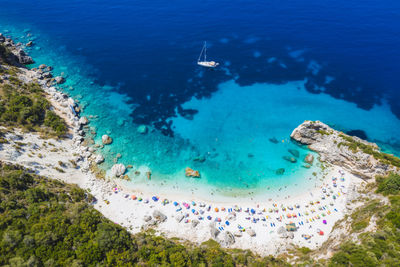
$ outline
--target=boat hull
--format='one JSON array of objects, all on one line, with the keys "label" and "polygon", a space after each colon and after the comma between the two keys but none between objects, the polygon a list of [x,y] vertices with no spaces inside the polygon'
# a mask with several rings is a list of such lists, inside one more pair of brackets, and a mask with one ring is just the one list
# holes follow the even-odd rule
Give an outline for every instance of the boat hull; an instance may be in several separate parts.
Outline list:
[{"label": "boat hull", "polygon": [[200,61],[198,62],[197,63],[197,64],[204,67],[213,68],[217,67],[220,64],[213,61]]}]

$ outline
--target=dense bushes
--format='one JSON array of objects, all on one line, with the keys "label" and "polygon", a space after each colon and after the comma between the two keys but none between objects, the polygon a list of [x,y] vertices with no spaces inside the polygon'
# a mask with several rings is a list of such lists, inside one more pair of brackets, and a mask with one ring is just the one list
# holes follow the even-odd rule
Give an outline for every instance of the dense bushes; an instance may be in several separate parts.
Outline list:
[{"label": "dense bushes", "polygon": [[378,183],[379,183],[377,191],[379,193],[383,193],[381,194],[386,195],[393,194],[391,195],[399,194],[400,192],[400,175],[392,173],[385,177],[378,177],[376,178]]},{"label": "dense bushes", "polygon": [[44,123],[45,126],[49,127],[54,130],[57,135],[63,135],[66,131],[66,126],[63,120],[57,115],[52,111],[47,111],[46,114],[45,118]]},{"label": "dense bushes", "polygon": [[60,182],[39,177],[14,166],[5,165],[0,162],[0,265],[27,266],[130,266],[135,265],[162,266],[225,266],[244,265],[267,266],[287,266],[283,261],[272,257],[258,258],[248,251],[236,250],[228,251],[221,249],[215,241],[209,241],[200,246],[196,247],[191,244],[182,245],[171,240],[145,233],[134,235],[129,234],[125,229],[105,218],[90,205],[92,197],[76,186],[66,185]]},{"label": "dense bushes", "polygon": [[17,126],[36,131],[46,132],[58,136],[65,135],[67,128],[64,121],[52,111],[50,109],[50,105],[39,85],[34,83],[27,84],[20,81],[9,79],[10,83],[0,85],[0,124],[7,126]]},{"label": "dense bushes", "polygon": [[360,150],[365,153],[371,155],[376,159],[383,163],[383,164],[392,165],[400,168],[400,158],[397,157],[393,155],[381,152],[374,147],[357,141],[352,137],[341,134],[338,136],[342,137],[345,141],[338,144],[338,146],[344,145],[348,147],[353,153],[355,153]]}]

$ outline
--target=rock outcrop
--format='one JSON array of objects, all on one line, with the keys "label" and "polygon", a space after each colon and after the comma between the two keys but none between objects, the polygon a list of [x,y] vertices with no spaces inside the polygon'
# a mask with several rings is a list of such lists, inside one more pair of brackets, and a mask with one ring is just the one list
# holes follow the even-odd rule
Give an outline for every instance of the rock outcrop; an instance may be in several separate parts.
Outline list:
[{"label": "rock outcrop", "polygon": [[167,220],[167,216],[165,215],[161,212],[157,210],[156,209],[153,213],[153,217],[156,221],[161,222],[163,222]]},{"label": "rock outcrop", "polygon": [[220,241],[221,245],[226,246],[224,247],[228,247],[234,244],[235,243],[235,239],[234,235],[230,232],[229,231],[225,231],[223,235],[221,240]]},{"label": "rock outcrop", "polygon": [[188,177],[200,178],[200,174],[199,171],[191,169],[192,168],[187,167],[185,170],[185,174],[187,178]]},{"label": "rock outcrop", "polygon": [[307,154],[304,160],[306,162],[309,164],[313,164],[314,158],[315,157],[311,154]]},{"label": "rock outcrop", "polygon": [[104,158],[101,154],[98,154],[95,159],[95,163],[98,164],[99,164],[103,163],[105,159]]},{"label": "rock outcrop", "polygon": [[215,239],[216,239],[220,232],[215,226],[210,226],[210,233],[212,238]]},{"label": "rock outcrop", "polygon": [[113,176],[118,177],[122,176],[125,172],[126,171],[126,167],[122,164],[116,164],[111,168],[111,172]]},{"label": "rock outcrop", "polygon": [[249,236],[253,237],[256,236],[256,232],[252,229],[250,228],[245,231],[247,232]]},{"label": "rock outcrop", "polygon": [[[16,45],[10,38],[7,38],[0,33],[0,44],[2,44],[4,48],[0,50],[0,54],[4,54],[4,55],[11,64],[15,65],[20,67],[21,66],[34,63],[33,59],[25,53],[26,52]],[[10,53],[8,53],[4,50],[5,51],[1,51],[6,48]]]},{"label": "rock outcrop", "polygon": [[89,121],[88,121],[87,117],[84,116],[79,119],[79,123],[82,125],[84,125],[88,124]]},{"label": "rock outcrop", "polygon": [[141,134],[146,134],[148,131],[148,127],[145,125],[140,125],[139,127],[138,125],[137,132]]},{"label": "rock outcrop", "polygon": [[111,144],[113,140],[112,139],[111,137],[107,135],[103,135],[102,138],[102,143],[105,145]]},{"label": "rock outcrop", "polygon": [[318,153],[322,162],[326,162],[343,167],[350,172],[364,179],[369,179],[373,178],[377,175],[386,175],[390,172],[395,172],[399,173],[400,160],[388,154],[381,153],[379,148],[375,143],[371,143],[354,136],[350,136],[338,131],[319,121],[305,121],[292,132],[291,138],[302,144],[307,145],[312,150]]},{"label": "rock outcrop", "polygon": [[61,76],[58,76],[54,78],[55,82],[58,84],[63,84],[65,82],[65,78]]}]

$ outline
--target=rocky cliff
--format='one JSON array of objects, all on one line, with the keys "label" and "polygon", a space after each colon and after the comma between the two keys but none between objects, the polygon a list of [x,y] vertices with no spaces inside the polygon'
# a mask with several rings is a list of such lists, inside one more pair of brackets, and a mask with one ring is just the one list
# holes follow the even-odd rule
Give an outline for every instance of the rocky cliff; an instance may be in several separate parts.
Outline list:
[{"label": "rocky cliff", "polygon": [[309,149],[319,153],[321,162],[326,162],[343,167],[352,173],[364,179],[369,179],[373,178],[377,175],[386,175],[390,172],[395,172],[400,173],[400,159],[392,155],[381,152],[379,148],[375,143],[371,143],[354,136],[350,136],[338,131],[319,121],[305,121],[292,132],[291,138],[302,144],[308,145]]}]

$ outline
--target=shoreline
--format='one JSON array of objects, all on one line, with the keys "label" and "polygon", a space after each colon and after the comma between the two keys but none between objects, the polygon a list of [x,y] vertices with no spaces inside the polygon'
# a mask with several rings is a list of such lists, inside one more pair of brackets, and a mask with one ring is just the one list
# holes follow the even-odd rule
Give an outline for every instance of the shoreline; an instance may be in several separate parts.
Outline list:
[{"label": "shoreline", "polygon": [[[19,151],[10,144],[1,145],[0,154],[2,160],[32,169],[38,174],[70,183],[74,183],[90,192],[98,200],[93,206],[111,220],[125,227],[132,233],[137,233],[143,229],[154,228],[158,233],[199,243],[206,241],[212,238],[218,241],[223,247],[250,249],[262,255],[279,254],[296,245],[316,248],[327,240],[335,222],[343,217],[347,212],[348,197],[346,194],[351,186],[356,185],[362,181],[348,172],[343,172],[344,182],[339,175],[339,167],[332,167],[322,183],[324,187],[311,188],[308,192],[286,199],[262,202],[234,199],[230,202],[205,201],[200,198],[181,195],[159,194],[157,201],[151,199],[156,195],[146,192],[131,191],[122,184],[124,180],[100,180],[90,171],[97,157],[94,148],[85,146],[83,128],[89,121],[71,111],[77,106],[73,99],[59,91],[37,70],[20,69],[25,80],[32,81],[36,79],[46,93],[56,113],[64,119],[69,129],[69,136],[62,140],[42,139],[35,133],[20,133],[27,144],[23,151]],[[62,173],[56,169],[60,161],[67,164]],[[293,222],[295,231],[286,231],[286,225]],[[163,198],[168,199],[170,203],[163,205]],[[132,194],[137,194],[136,200],[132,200]],[[332,177],[336,178],[337,186],[334,185]],[[8,134],[9,139],[13,139],[12,134]],[[52,143],[51,149],[47,144]],[[179,204],[173,205],[174,200]]]}]

